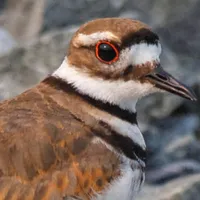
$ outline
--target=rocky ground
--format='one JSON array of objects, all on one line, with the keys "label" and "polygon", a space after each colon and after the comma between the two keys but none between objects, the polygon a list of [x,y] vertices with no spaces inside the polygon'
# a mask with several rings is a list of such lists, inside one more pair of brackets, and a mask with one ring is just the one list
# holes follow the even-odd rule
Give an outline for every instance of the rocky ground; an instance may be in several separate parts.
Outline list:
[{"label": "rocky ground", "polygon": [[[200,97],[200,40],[199,27],[200,23],[199,0],[178,0],[174,1],[170,0],[157,1],[157,0],[142,1],[122,0],[115,1],[101,0],[59,0],[55,1],[51,0],[46,0],[46,7],[44,11],[44,19],[37,37],[27,43],[22,44],[12,32],[7,30],[4,25],[0,27],[0,97],[1,100],[14,96],[35,84],[59,66],[63,59],[70,39],[77,26],[83,22],[93,18],[101,17],[116,16],[129,17],[139,19],[151,25],[155,31],[159,34],[163,45],[162,64],[164,68],[194,89],[199,99]],[[140,195],[139,200],[196,200],[200,199],[200,117],[200,109],[199,102],[190,102],[170,94],[156,94],[143,99],[138,105],[138,118],[140,127],[143,132],[148,148],[148,154],[146,184]],[[0,3],[0,10],[4,5]]]}]

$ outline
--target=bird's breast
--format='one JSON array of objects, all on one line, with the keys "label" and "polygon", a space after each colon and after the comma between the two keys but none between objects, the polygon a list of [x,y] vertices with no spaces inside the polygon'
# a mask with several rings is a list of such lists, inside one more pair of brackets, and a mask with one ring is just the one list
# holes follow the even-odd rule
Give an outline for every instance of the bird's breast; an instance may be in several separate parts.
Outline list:
[{"label": "bird's breast", "polygon": [[123,200],[121,199],[128,200],[134,200],[135,196],[138,192],[140,189],[140,188],[144,181],[144,174],[143,170],[139,164],[135,161],[131,162],[128,160],[127,159],[128,163],[123,166],[122,164],[121,172],[121,176],[119,177],[115,180],[113,180],[109,186],[109,187],[99,194],[94,198],[91,200]]}]

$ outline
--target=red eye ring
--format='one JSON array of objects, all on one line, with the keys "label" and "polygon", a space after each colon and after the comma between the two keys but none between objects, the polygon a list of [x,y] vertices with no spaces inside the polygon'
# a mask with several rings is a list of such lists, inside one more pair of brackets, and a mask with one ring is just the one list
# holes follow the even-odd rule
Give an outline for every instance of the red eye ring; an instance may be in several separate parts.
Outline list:
[{"label": "red eye ring", "polygon": [[[99,41],[96,45],[95,54],[96,52],[96,57],[102,62],[107,64],[111,64],[115,62],[119,59],[119,51],[114,44],[111,43],[107,41]],[[101,58],[99,53],[100,45],[104,44],[109,45],[114,52],[111,52],[116,54],[114,56],[111,60],[107,61]]]}]

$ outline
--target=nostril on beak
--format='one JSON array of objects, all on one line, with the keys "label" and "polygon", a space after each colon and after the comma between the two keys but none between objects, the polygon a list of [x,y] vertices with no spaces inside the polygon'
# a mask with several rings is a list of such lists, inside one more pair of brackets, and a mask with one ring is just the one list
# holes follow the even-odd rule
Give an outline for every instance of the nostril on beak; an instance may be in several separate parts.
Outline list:
[{"label": "nostril on beak", "polygon": [[159,78],[165,81],[169,80],[168,79],[167,77],[161,74],[156,73],[155,75]]},{"label": "nostril on beak", "polygon": [[197,99],[193,92],[187,87],[183,84],[181,83],[177,80],[171,75],[164,71],[160,65],[155,68],[155,69],[145,76],[145,77],[153,83],[155,87],[178,95],[190,100],[194,100],[193,101],[197,100]]}]

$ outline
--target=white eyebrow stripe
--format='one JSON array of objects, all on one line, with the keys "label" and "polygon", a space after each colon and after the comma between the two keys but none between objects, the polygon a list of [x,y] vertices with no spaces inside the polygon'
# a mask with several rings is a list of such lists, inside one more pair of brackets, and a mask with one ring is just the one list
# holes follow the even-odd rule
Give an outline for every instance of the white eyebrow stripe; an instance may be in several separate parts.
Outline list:
[{"label": "white eyebrow stripe", "polygon": [[110,41],[110,40],[114,41],[118,43],[121,43],[121,41],[117,36],[112,33],[108,31],[104,31],[106,32],[98,32],[87,35],[85,34],[79,33],[76,37],[73,43],[75,47],[84,46],[90,46],[95,44],[99,41],[101,40],[105,40]]},{"label": "white eyebrow stripe", "polygon": [[151,62],[155,61],[159,62],[160,60],[159,58],[162,50],[161,47],[160,43],[156,44],[158,45],[154,44],[141,43],[132,46],[130,51],[132,55],[133,59],[132,64],[134,65],[138,65],[145,64],[147,62]]}]

